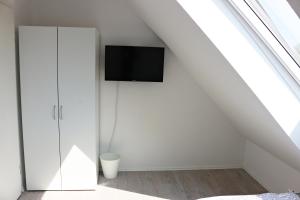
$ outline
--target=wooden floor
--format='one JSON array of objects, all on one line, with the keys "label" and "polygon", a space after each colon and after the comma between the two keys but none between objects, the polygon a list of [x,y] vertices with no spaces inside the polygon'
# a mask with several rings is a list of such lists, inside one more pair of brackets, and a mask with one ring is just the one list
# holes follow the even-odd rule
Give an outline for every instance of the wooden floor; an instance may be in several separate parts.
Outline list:
[{"label": "wooden floor", "polygon": [[242,169],[227,169],[225,170],[206,170],[184,171],[147,172],[120,172],[118,178],[113,180],[107,180],[102,176],[100,176],[98,187],[96,191],[83,192],[84,191],[54,192],[47,192],[48,194],[41,192],[26,192],[21,195],[20,200],[46,200],[51,199],[55,200],[64,199],[83,199],[87,200],[92,199],[152,199],[155,197],[166,199],[177,199],[184,200],[197,199],[210,196],[229,195],[257,194],[267,192],[263,187],[246,172]]}]

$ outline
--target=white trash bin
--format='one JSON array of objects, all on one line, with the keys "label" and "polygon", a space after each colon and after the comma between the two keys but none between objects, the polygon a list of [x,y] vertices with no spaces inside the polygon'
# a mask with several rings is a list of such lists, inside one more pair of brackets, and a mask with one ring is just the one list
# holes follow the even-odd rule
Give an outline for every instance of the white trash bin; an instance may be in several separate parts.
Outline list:
[{"label": "white trash bin", "polygon": [[104,153],[100,155],[100,159],[103,172],[106,179],[113,179],[117,177],[118,170],[119,168],[120,158],[119,154],[113,153]]}]

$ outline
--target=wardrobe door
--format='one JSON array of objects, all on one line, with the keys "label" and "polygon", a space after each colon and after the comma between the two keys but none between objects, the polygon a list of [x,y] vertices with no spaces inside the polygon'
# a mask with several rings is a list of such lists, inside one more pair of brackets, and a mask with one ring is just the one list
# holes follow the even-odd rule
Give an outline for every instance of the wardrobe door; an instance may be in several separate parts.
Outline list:
[{"label": "wardrobe door", "polygon": [[96,164],[97,160],[96,151],[96,130],[95,118],[96,114],[95,101],[95,67],[96,56],[95,29],[91,28],[72,28],[58,27],[58,54],[59,100],[59,108],[60,121],[59,119],[61,138],[61,156],[62,162],[61,166],[62,178],[62,190],[75,190],[94,189],[97,183],[97,179]]},{"label": "wardrobe door", "polygon": [[57,72],[57,27],[35,27],[23,26],[19,28],[19,44],[20,66],[21,98],[24,147],[26,178],[27,190],[61,190],[60,164],[59,141],[58,119]]}]

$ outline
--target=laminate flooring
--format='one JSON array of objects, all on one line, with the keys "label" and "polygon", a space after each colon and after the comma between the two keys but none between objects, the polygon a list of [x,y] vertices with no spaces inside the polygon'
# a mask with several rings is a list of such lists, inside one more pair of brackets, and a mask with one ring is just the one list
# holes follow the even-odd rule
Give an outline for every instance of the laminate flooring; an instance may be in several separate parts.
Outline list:
[{"label": "laminate flooring", "polygon": [[263,187],[244,170],[242,169],[219,169],[217,170],[201,170],[179,171],[158,171],[136,172],[120,172],[117,178],[112,180],[108,180],[103,177],[103,175],[100,175],[98,185],[96,191],[52,191],[42,192],[40,191],[24,192],[19,199],[20,200],[82,200],[122,199],[128,199],[133,200],[138,199],[142,200],[155,199],[191,200],[214,196],[227,195],[244,195],[264,193],[268,191]]}]

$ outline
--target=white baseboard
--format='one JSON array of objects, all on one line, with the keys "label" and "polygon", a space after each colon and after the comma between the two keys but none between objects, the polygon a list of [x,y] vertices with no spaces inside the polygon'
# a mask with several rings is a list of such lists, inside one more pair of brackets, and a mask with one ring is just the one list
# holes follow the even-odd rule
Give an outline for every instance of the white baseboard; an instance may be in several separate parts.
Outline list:
[{"label": "white baseboard", "polygon": [[234,169],[243,168],[242,165],[202,165],[198,166],[181,166],[173,167],[175,166],[169,167],[164,167],[166,166],[160,167],[122,167],[118,170],[120,171],[170,171],[195,170],[199,170],[218,169]]}]

